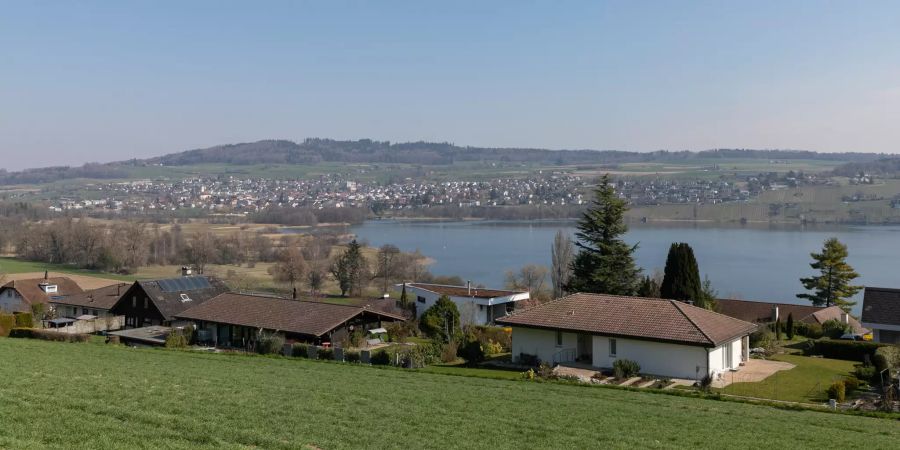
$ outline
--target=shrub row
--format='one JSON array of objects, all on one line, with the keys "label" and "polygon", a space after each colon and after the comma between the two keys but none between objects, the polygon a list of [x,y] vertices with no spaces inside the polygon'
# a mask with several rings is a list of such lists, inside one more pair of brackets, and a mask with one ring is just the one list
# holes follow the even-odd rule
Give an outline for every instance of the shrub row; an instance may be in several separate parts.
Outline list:
[{"label": "shrub row", "polygon": [[63,342],[87,342],[90,338],[90,336],[85,334],[72,334],[46,330],[30,328],[14,328],[9,332],[9,337],[14,338],[25,338],[38,339]]},{"label": "shrub row", "polygon": [[827,358],[848,360],[861,362],[873,357],[877,349],[886,345],[877,343],[861,341],[851,341],[829,340],[826,339],[814,341],[811,347],[807,350],[807,354],[820,355]]},{"label": "shrub row", "polygon": [[10,314],[4,314],[0,313],[0,337],[7,337],[16,324],[16,320],[14,315]]}]

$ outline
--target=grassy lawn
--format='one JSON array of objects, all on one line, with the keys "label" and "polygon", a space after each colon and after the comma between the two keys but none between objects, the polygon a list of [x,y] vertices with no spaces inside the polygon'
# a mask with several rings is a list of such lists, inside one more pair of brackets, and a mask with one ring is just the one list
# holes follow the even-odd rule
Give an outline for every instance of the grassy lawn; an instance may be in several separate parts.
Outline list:
[{"label": "grassy lawn", "polygon": [[791,411],[762,406],[593,387],[464,377],[295,359],[131,349],[117,346],[58,343],[0,338],[0,425],[0,448],[365,448],[672,448],[774,446],[782,448],[894,448],[900,437],[899,421],[807,411]]},{"label": "grassy lawn", "polygon": [[0,257],[0,273],[12,274],[19,273],[42,272],[46,270],[54,272],[70,273],[73,274],[126,281],[135,281],[135,276],[126,276],[99,271],[75,268],[67,265],[59,264],[55,264],[27,261],[9,257]]},{"label": "grassy lawn", "polygon": [[826,402],[825,390],[832,382],[849,376],[854,369],[854,362],[834,359],[814,358],[798,355],[775,355],[772,359],[791,363],[797,365],[792,370],[780,371],[760,382],[746,383],[734,383],[719,391],[730,394],[788,401],[816,403]]}]

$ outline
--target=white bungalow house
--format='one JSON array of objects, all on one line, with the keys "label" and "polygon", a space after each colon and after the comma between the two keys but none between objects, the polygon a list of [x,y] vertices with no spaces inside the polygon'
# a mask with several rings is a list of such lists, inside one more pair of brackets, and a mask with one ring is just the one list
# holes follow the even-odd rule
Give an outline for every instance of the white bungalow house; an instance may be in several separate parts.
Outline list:
[{"label": "white bungalow house", "polygon": [[874,342],[894,344],[900,344],[900,289],[865,287],[861,319],[862,326],[872,330]]},{"label": "white bungalow house", "polygon": [[[483,325],[492,324],[498,318],[505,317],[515,309],[516,302],[530,299],[530,294],[526,291],[501,290],[477,288],[469,286],[456,286],[422,283],[406,283],[407,297],[415,303],[417,318],[421,316],[427,309],[434,305],[441,296],[447,295],[459,308],[461,325]],[[403,284],[396,285],[398,291],[402,290]]]},{"label": "white bungalow house", "polygon": [[514,360],[522,360],[524,355],[535,356],[541,361],[553,364],[577,362],[599,368],[611,368],[617,359],[629,359],[641,365],[641,373],[659,376],[699,380],[707,374],[714,376],[736,369],[749,357],[749,334],[756,329],[756,325],[678,301],[670,300],[578,293],[557,299],[513,314],[497,320],[498,324],[512,327],[512,352]]}]

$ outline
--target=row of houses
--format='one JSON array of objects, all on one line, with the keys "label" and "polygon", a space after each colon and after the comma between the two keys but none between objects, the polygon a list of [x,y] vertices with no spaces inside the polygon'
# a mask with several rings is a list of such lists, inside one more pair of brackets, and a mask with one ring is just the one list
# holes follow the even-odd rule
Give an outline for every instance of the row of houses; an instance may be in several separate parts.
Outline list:
[{"label": "row of houses", "polygon": [[[511,328],[513,360],[535,359],[554,364],[578,363],[595,368],[610,368],[617,359],[628,359],[638,362],[646,374],[691,379],[739,370],[749,357],[749,336],[759,325],[792,316],[796,322],[817,323],[838,319],[860,333],[873,332],[876,341],[897,343],[900,326],[900,290],[867,288],[861,322],[839,308],[720,299],[718,312],[672,300],[578,293],[533,306],[527,292],[417,283],[396,286],[401,291],[405,289],[419,316],[445,294],[459,307],[462,324],[499,325]],[[177,327],[195,328],[198,340],[217,347],[252,348],[261,331],[281,334],[289,342],[306,342],[321,345],[337,345],[356,330],[373,330],[409,318],[390,298],[366,300],[357,304],[338,304],[232,292],[217,278],[186,274],[182,277],[114,285],[86,292],[64,277],[14,281],[0,288],[0,307],[8,310],[16,298],[19,309],[34,301],[49,303],[60,320],[82,321],[88,319],[120,318],[123,330],[112,332],[128,342],[151,345],[164,343],[166,333]]]}]

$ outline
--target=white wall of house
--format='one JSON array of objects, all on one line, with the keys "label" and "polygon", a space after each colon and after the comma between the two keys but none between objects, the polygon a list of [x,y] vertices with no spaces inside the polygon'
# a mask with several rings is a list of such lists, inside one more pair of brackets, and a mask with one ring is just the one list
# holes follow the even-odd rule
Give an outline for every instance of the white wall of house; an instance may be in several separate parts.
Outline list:
[{"label": "white wall of house", "polygon": [[75,318],[84,315],[93,315],[101,318],[105,318],[108,316],[114,316],[104,309],[90,308],[91,307],[86,308],[79,306],[74,306],[62,304],[50,303],[51,307],[53,307],[58,317],[62,317]]},{"label": "white wall of house", "polygon": [[[469,325],[486,325],[492,322],[492,318],[504,316],[502,312],[506,308],[505,303],[517,301],[530,298],[527,293],[492,299],[453,296],[449,297],[456,305],[460,313],[460,321],[462,326]],[[417,318],[421,316],[427,309],[434,305],[441,296],[441,294],[418,288],[407,286],[407,297],[415,303]],[[490,316],[493,308],[494,315]]]},{"label": "white wall of house", "polygon": [[[677,378],[696,379],[699,373],[701,377],[706,371],[707,365],[707,349],[703,347],[624,338],[611,338],[603,336],[593,336],[593,363],[594,367],[611,368],[616,359],[626,359],[636,361],[641,367],[641,373]],[[616,352],[614,356],[610,354],[610,339],[616,339]]]},{"label": "white wall of house", "polygon": [[518,327],[513,327],[512,332],[512,356],[516,361],[522,353],[536,356],[543,362],[551,363],[556,355],[562,356],[563,350],[571,349],[572,350],[576,349],[577,343],[577,334],[573,333],[561,332],[562,345],[557,345],[557,332],[552,330],[546,330]]},{"label": "white wall of house", "polygon": [[[627,359],[635,361],[641,366],[641,373],[669,377],[696,380],[710,372],[714,374],[724,372],[731,368],[738,368],[741,361],[742,339],[739,337],[714,349],[698,346],[624,338],[612,338],[604,336],[591,336],[592,348],[592,366],[600,368],[611,368],[617,359]],[[512,354],[515,361],[523,353],[536,356],[544,363],[566,362],[565,357],[575,356],[579,333],[569,332],[561,332],[562,345],[557,345],[557,332],[553,330],[546,330],[521,327],[512,327]],[[615,339],[615,355],[611,354],[610,339]],[[727,347],[731,347],[731,358],[729,362]]]},{"label": "white wall of house", "polygon": [[0,310],[7,312],[23,311],[30,310],[30,308],[26,308],[21,297],[15,289],[5,289],[0,295]]},{"label": "white wall of house", "polygon": [[[741,361],[742,341],[740,337],[736,339],[710,350],[709,355],[709,363],[710,373],[714,375],[723,373],[739,367]],[[729,348],[730,346],[731,352],[729,353]]]}]

